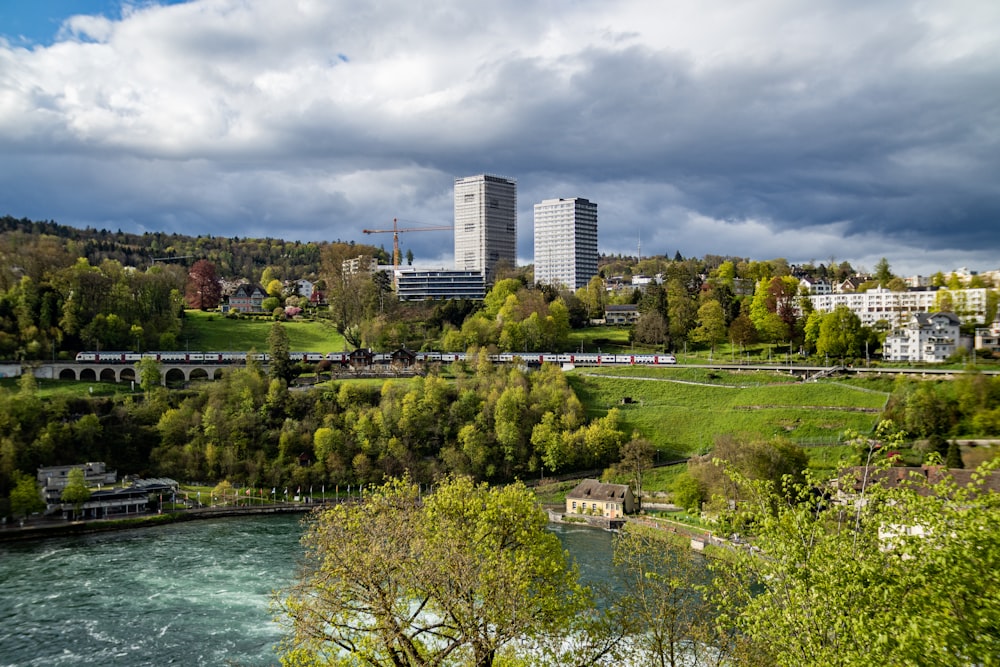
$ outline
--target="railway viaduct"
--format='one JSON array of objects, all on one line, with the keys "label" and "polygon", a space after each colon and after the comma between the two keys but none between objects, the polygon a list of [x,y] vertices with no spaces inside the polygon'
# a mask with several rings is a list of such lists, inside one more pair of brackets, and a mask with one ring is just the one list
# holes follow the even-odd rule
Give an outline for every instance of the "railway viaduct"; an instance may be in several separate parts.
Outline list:
[{"label": "railway viaduct", "polygon": [[[134,364],[118,364],[55,362],[42,364],[34,368],[35,377],[45,379],[121,383],[138,382],[137,370]],[[200,380],[218,380],[226,370],[235,365],[206,364],[160,363],[161,384],[165,386]]]}]

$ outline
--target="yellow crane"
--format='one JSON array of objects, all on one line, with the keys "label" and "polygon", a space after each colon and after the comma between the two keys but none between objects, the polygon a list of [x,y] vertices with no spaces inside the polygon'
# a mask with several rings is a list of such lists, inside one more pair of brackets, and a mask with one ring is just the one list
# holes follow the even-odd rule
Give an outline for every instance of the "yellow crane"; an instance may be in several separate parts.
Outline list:
[{"label": "yellow crane", "polygon": [[453,230],[453,225],[448,225],[402,228],[398,228],[397,219],[394,217],[392,229],[364,229],[363,234],[389,233],[393,233],[393,261],[394,277],[400,261],[399,233],[411,232],[438,231]]}]

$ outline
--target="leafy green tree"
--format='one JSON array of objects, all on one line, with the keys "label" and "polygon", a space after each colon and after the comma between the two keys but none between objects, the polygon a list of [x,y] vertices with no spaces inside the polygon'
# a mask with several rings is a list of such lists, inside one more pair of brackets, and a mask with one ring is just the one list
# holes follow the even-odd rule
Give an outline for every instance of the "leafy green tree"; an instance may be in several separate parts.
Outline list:
[{"label": "leafy green tree", "polygon": [[145,357],[136,363],[136,368],[140,386],[148,396],[154,389],[160,385],[162,378],[162,374],[159,362],[155,358]]},{"label": "leafy green tree", "polygon": [[426,665],[471,665],[489,667],[519,650],[519,640],[562,638],[576,616],[591,606],[589,597],[577,582],[577,571],[569,566],[557,537],[546,531],[547,518],[525,486],[490,487],[462,478],[445,479],[423,500],[417,486],[405,478],[392,480],[365,497],[364,503],[341,505],[313,516],[303,541],[307,548],[305,567],[297,582],[276,598],[275,605],[289,631],[280,648],[282,664],[354,664],[407,666]]},{"label": "leafy green tree", "polygon": [[269,371],[270,377],[289,381],[293,376],[288,335],[284,325],[276,321],[271,327],[268,335]]},{"label": "leafy green tree", "polygon": [[750,492],[747,501],[738,506],[730,520],[752,527],[754,550],[733,550],[727,558],[712,561],[715,579],[734,629],[770,655],[771,664],[781,666],[812,666],[995,665],[1000,652],[1000,532],[995,529],[1000,517],[1000,494],[986,490],[985,483],[995,466],[983,468],[970,485],[959,485],[947,477],[934,485],[918,479],[895,486],[870,482],[880,478],[878,471],[846,475],[840,488],[846,492],[838,503],[816,492],[817,480],[780,489],[774,482],[742,480]]},{"label": "leafy green tree", "polygon": [[838,357],[850,356],[858,354],[865,339],[860,318],[846,306],[840,304],[832,312],[824,315],[820,322],[819,335],[816,341],[816,348],[817,354]]},{"label": "leafy green tree", "polygon": [[715,299],[704,302],[698,309],[697,321],[698,326],[691,331],[690,337],[693,342],[707,344],[714,350],[715,346],[726,339],[727,331],[724,311],[720,303]]},{"label": "leafy green tree", "polygon": [[265,291],[270,297],[281,298],[284,287],[281,281],[276,279],[273,279],[265,284]]},{"label": "leafy green tree", "polygon": [[875,265],[875,279],[878,283],[880,287],[886,287],[893,278],[894,277],[888,260],[883,256]]},{"label": "leafy green tree", "polygon": [[961,469],[965,467],[961,452],[960,447],[957,441],[951,440],[948,445],[945,460],[946,466],[951,469]]},{"label": "leafy green tree", "polygon": [[671,486],[672,496],[672,502],[676,505],[686,510],[692,510],[696,512],[700,512],[702,504],[706,499],[706,490],[701,482],[686,470],[677,476]]},{"label": "leafy green tree", "polygon": [[72,468],[69,472],[67,478],[67,483],[62,492],[61,497],[62,502],[74,505],[74,514],[78,513],[83,504],[90,498],[91,492],[86,483],[84,470],[81,468]]},{"label": "leafy green tree", "polygon": [[45,509],[45,503],[42,499],[36,480],[28,475],[15,471],[13,478],[14,486],[10,494],[10,502],[11,510],[14,516],[25,518],[31,514]]}]

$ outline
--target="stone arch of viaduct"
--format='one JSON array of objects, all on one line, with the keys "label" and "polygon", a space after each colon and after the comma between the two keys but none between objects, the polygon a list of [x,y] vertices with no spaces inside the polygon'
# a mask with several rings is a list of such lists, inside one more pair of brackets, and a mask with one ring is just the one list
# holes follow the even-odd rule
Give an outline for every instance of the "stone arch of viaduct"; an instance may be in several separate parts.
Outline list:
[{"label": "stone arch of viaduct", "polygon": [[[54,375],[52,379],[118,383],[138,382],[136,367],[129,365],[113,365],[69,363],[54,365],[53,369]],[[164,365],[161,366],[161,383],[165,386],[200,380],[219,380],[227,368],[198,365]]]}]

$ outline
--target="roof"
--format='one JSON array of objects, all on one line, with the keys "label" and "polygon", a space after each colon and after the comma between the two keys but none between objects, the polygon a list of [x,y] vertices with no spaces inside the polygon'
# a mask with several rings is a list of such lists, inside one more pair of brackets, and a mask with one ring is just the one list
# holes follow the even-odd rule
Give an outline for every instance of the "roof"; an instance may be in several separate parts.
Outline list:
[{"label": "roof", "polygon": [[251,296],[255,291],[265,295],[266,291],[260,286],[255,284],[249,284],[245,283],[238,286],[233,293],[233,296],[242,297]]},{"label": "roof", "polygon": [[[924,495],[930,492],[933,485],[949,476],[957,486],[965,487],[972,483],[977,473],[977,469],[967,469],[947,468],[940,466],[925,465],[920,467],[893,466],[885,469],[869,469],[869,482],[876,482],[891,487],[900,486],[904,481],[913,484],[916,492]],[[982,488],[987,491],[1000,492],[1000,473],[992,471],[985,476]],[[858,466],[850,469],[848,473],[853,479],[852,485],[856,490],[860,490],[865,471],[864,466]]]},{"label": "roof", "polygon": [[629,485],[619,484],[603,483],[595,479],[585,479],[567,494],[567,498],[575,498],[599,501],[624,501],[630,490]]},{"label": "roof", "polygon": [[951,325],[958,326],[961,324],[960,320],[954,313],[948,312],[938,312],[934,313],[918,312],[912,316],[921,327],[931,326],[935,319],[946,318]]}]

